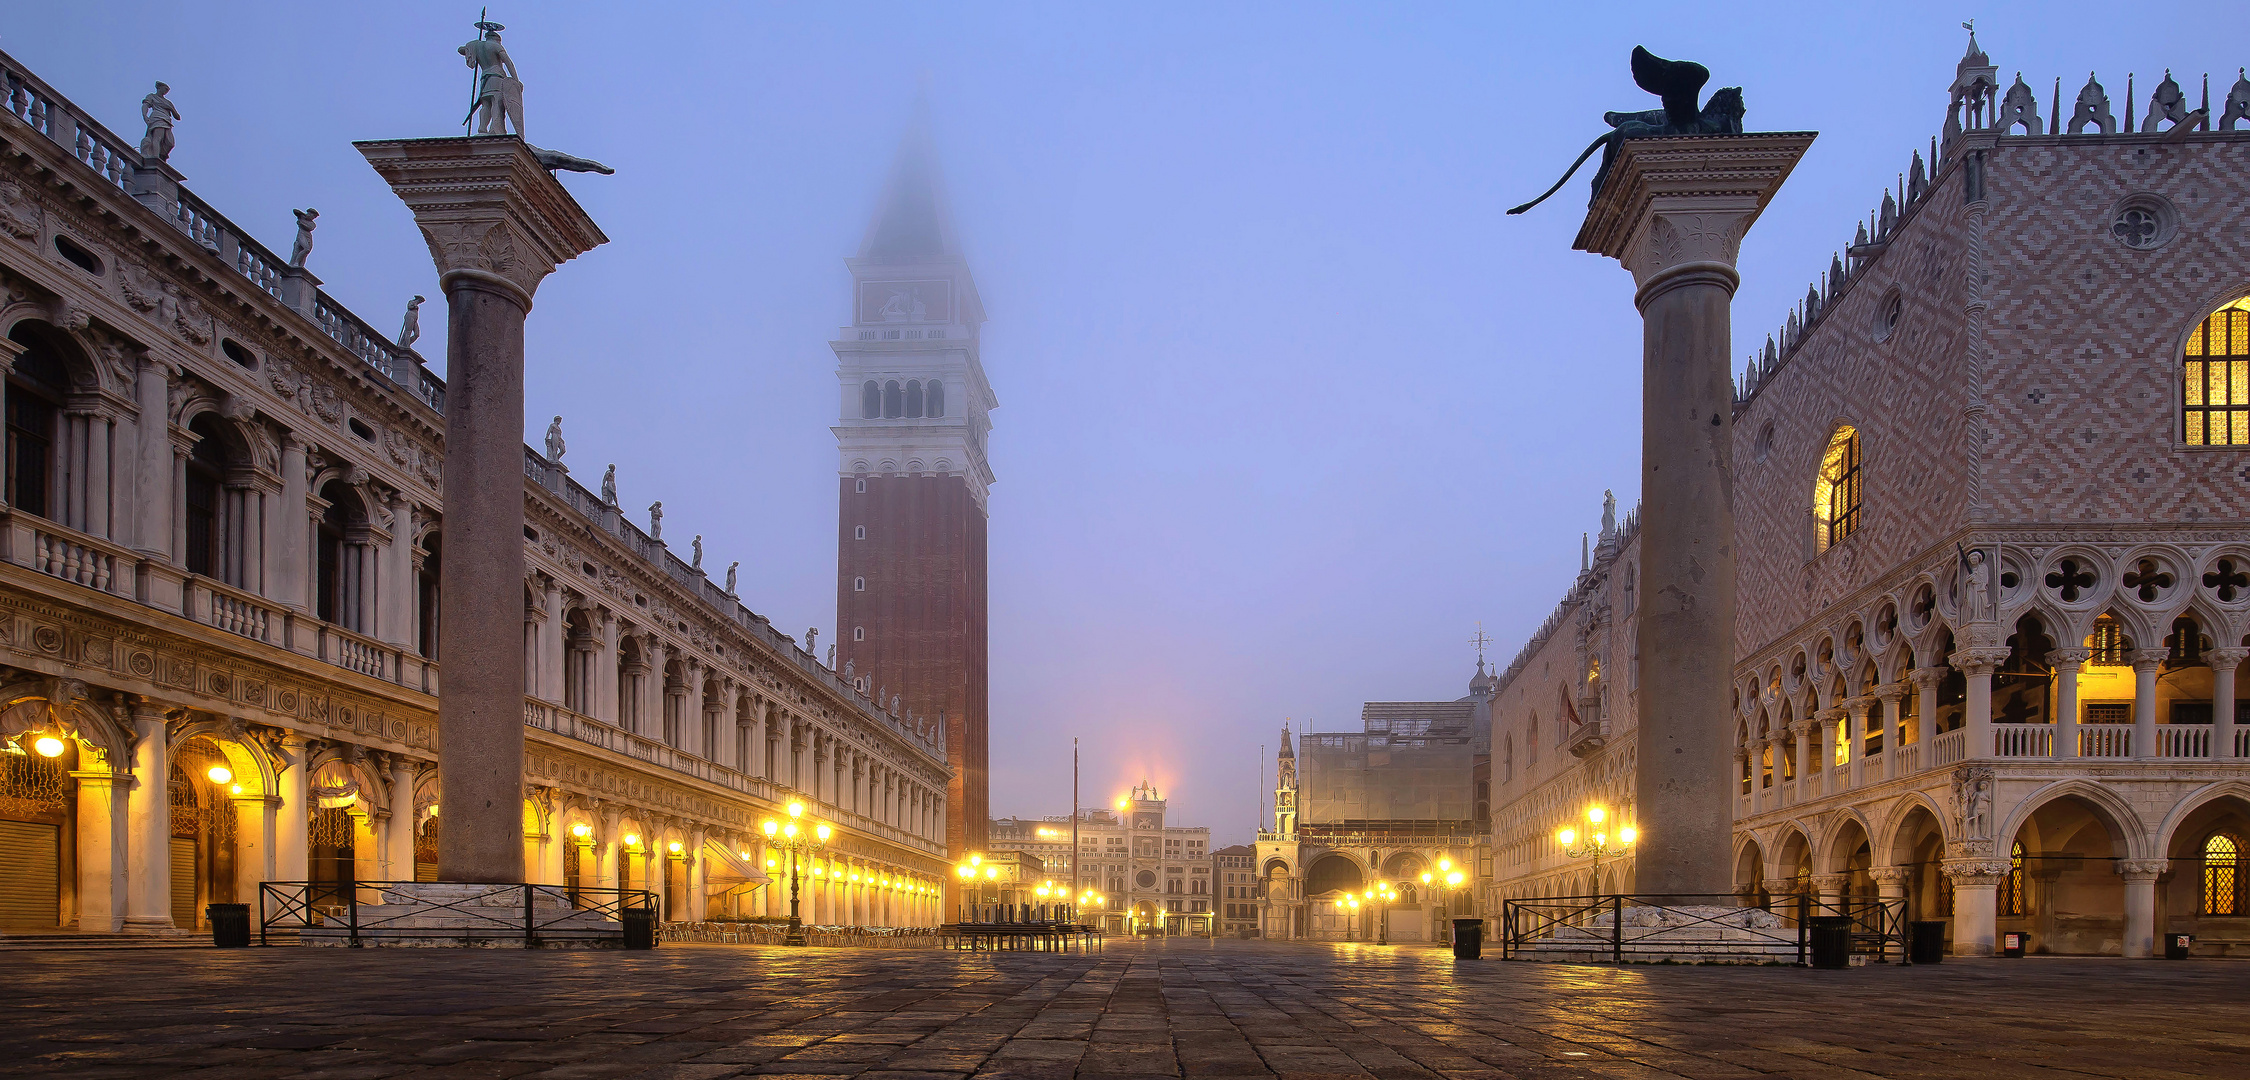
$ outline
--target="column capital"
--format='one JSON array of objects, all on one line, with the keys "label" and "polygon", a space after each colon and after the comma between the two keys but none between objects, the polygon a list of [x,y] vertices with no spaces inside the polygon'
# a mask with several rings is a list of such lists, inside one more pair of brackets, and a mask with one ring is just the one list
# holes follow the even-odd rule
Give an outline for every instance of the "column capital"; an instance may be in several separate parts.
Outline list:
[{"label": "column capital", "polygon": [[1811,877],[1810,881],[1814,889],[1819,892],[1831,893],[1840,892],[1848,885],[1848,876],[1843,874],[1822,874]]},{"label": "column capital", "polygon": [[2170,861],[2166,859],[2127,859],[2116,862],[2116,873],[2127,881],[2152,881],[2159,877],[2170,869]]},{"label": "column capital", "polygon": [[2069,667],[2081,667],[2090,659],[2092,650],[2084,647],[2060,647],[2048,650],[2045,657],[2046,662],[2056,668]]},{"label": "column capital", "polygon": [[1597,193],[1572,247],[1616,258],[1635,276],[1639,304],[1677,284],[1706,280],[1732,292],[1739,279],[1734,269],[1740,240],[1814,140],[1813,132],[1650,137],[1619,141],[1602,189]]},{"label": "column capital", "polygon": [[1908,678],[1918,691],[1934,689],[1948,675],[1948,669],[1943,667],[1918,667],[1908,673]]},{"label": "column capital", "polygon": [[1895,706],[1897,702],[1913,690],[1912,685],[1906,681],[1882,683],[1871,692],[1874,697]]},{"label": "column capital", "polygon": [[2012,651],[2006,648],[1966,648],[1955,650],[1953,664],[1965,677],[1990,676],[2007,660]]},{"label": "column capital", "polygon": [[2225,667],[2235,667],[2250,659],[2250,647],[2234,646],[2222,646],[2206,650],[2204,654],[2206,659],[2215,670]]},{"label": "column capital", "polygon": [[1907,867],[1891,866],[1887,867],[1874,867],[1867,870],[1871,880],[1881,886],[1896,886],[1905,884],[1911,879],[1912,871]]},{"label": "column capital", "polygon": [[2130,662],[2135,671],[2158,669],[2170,655],[2169,650],[2162,648],[2137,648],[2130,653]]},{"label": "column capital", "polygon": [[1954,881],[1956,886],[1971,885],[1998,885],[2012,867],[2007,859],[1973,858],[1945,859],[1941,864],[1941,872]]},{"label": "column capital", "polygon": [[354,144],[412,212],[440,273],[440,287],[449,295],[459,287],[481,287],[513,297],[527,311],[539,283],[560,264],[608,240],[595,223],[539,161],[519,136],[471,136],[465,137],[362,141]]}]

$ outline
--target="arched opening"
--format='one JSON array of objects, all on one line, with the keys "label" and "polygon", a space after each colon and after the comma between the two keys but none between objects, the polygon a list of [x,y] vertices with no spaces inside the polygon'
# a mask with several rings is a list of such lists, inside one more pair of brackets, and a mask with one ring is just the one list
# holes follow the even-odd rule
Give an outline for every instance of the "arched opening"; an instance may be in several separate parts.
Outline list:
[{"label": "arched opening", "polygon": [[910,380],[906,385],[906,392],[905,415],[909,418],[920,418],[923,414],[924,401],[923,384],[918,380]]},{"label": "arched opening", "polygon": [[924,415],[931,418],[941,418],[946,416],[944,382],[933,379],[926,384],[926,405]]},{"label": "arched opening", "polygon": [[[77,893],[77,784],[70,774],[81,766],[78,740],[63,737],[52,758],[39,747],[39,735],[48,735],[45,700],[23,701],[13,707],[10,727],[30,728],[0,745],[0,869],[0,932],[51,931],[76,921],[80,905]],[[81,923],[82,929],[110,931],[113,925]],[[90,823],[107,831],[110,822]]]},{"label": "arched opening", "polygon": [[1816,526],[1817,551],[1825,551],[1858,529],[1861,519],[1861,438],[1855,427],[1843,425],[1834,432],[1823,454],[1814,486],[1812,511]]},{"label": "arched opening", "polygon": [[1317,859],[1307,868],[1306,897],[1310,911],[1310,935],[1319,940],[1358,940],[1369,927],[1363,924],[1362,907],[1354,901],[1354,895],[1366,888],[1365,878],[1357,863],[1342,854],[1328,854]]},{"label": "arched opening", "polygon": [[1950,880],[1941,873],[1946,841],[1940,823],[1925,805],[1918,802],[1906,810],[1891,838],[1891,864],[1909,870],[1906,883],[1907,917],[1912,920],[1936,921],[1950,918],[1952,911],[1952,892]]},{"label": "arched opening", "polygon": [[1966,678],[1960,669],[1951,664],[1951,655],[1955,648],[1954,636],[1949,629],[1940,633],[1936,661],[1945,669],[1937,687],[1934,734],[1942,734],[1958,730],[1966,723]]},{"label": "arched opening", "polygon": [[2250,389],[2250,296],[2222,305],[2191,332],[2182,351],[2182,440],[2189,446],[2250,446]]},{"label": "arched opening", "polygon": [[2026,614],[2017,621],[2015,632],[2005,641],[2011,652],[1992,678],[1992,719],[1996,724],[2044,724],[2053,722],[2053,671],[2046,658],[2056,644],[2046,633],[2042,620],[2035,614]]},{"label": "arched opening", "polygon": [[667,662],[664,671],[661,738],[668,746],[679,747],[684,718],[688,688],[685,681],[684,666],[680,660],[674,659]]},{"label": "arched opening", "polygon": [[435,660],[439,657],[442,574],[442,534],[433,530],[425,535],[421,548],[416,554],[417,600],[417,650],[424,658]]},{"label": "arched opening", "polygon": [[2204,802],[2181,816],[2167,837],[2166,851],[2173,869],[2169,882],[2159,881],[2157,931],[2194,933],[2196,956],[2250,956],[2250,865],[2245,861],[2250,855],[2250,800],[2238,794],[2226,794]]},{"label": "arched opening", "polygon": [[1744,844],[1737,858],[1735,872],[1736,891],[1744,898],[1745,904],[1763,909],[1770,908],[1772,899],[1764,875],[1764,853],[1755,840]]},{"label": "arched opening", "polygon": [[864,382],[861,391],[862,419],[872,419],[881,417],[881,392],[877,381],[869,380]]},{"label": "arched opening", "polygon": [[1780,894],[1792,897],[1811,895],[1813,867],[1811,845],[1803,834],[1792,829],[1783,838],[1779,845],[1778,869],[1783,878]]},{"label": "arched opening", "polygon": [[645,680],[648,670],[646,655],[638,636],[628,636],[621,641],[617,656],[617,723],[628,731],[640,733],[643,723],[641,703],[645,700]]},{"label": "arched opening", "polygon": [[317,557],[316,566],[317,618],[356,633],[369,634],[374,562],[367,510],[358,493],[338,479],[324,484],[319,495],[326,503],[316,531]]},{"label": "arched opening", "polygon": [[62,464],[56,453],[61,408],[70,387],[65,357],[76,357],[78,350],[51,326],[29,321],[18,324],[10,333],[10,340],[24,348],[7,376],[7,501],[13,508],[58,522],[65,516],[50,497],[62,489],[59,474]]},{"label": "arched opening", "polygon": [[883,388],[883,417],[888,418],[903,418],[905,402],[903,390],[898,380],[887,380]]},{"label": "arched opening", "polygon": [[2039,805],[2008,842],[2012,866],[2020,849],[2020,871],[2015,873],[2019,895],[2014,898],[2017,914],[2008,914],[2007,897],[1995,896],[1996,931],[2029,933],[2029,951],[2065,955],[2121,955],[2124,937],[2124,887],[2115,863],[2128,854],[2121,830],[2105,809],[2078,795],[2064,795]]},{"label": "arched opening", "polygon": [[221,515],[222,492],[230,462],[225,438],[211,414],[203,414],[190,423],[190,431],[197,439],[184,464],[183,511],[185,534],[184,566],[188,571],[239,586],[239,576],[228,572],[236,569],[234,558],[230,560]]}]

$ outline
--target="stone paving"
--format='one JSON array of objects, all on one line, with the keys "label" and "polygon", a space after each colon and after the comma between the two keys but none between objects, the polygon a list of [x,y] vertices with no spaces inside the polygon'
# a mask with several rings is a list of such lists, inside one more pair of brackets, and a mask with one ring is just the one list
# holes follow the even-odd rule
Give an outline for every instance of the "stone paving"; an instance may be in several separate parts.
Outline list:
[{"label": "stone paving", "polygon": [[74,1077],[376,1078],[381,1077],[862,1077],[868,1080],[1287,1077],[1293,1080],[1576,1077],[2235,1077],[2250,1076],[2250,965],[2225,961],[1997,960],[1831,971],[1774,968],[1612,967],[1455,960],[1436,948],[1123,941],[1084,955],[672,945],[647,953],[284,949],[10,953],[0,1073]]}]

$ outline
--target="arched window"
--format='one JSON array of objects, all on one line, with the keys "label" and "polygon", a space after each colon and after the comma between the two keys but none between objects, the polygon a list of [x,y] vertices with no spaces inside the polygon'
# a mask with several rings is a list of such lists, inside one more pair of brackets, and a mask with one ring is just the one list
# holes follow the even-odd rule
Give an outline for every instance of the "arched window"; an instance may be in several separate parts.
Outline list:
[{"label": "arched window", "polygon": [[639,732],[642,724],[643,681],[647,670],[645,654],[638,638],[628,637],[623,639],[617,655],[618,673],[617,683],[618,703],[616,718],[618,725],[630,731]]},{"label": "arched window", "polygon": [[1856,429],[1847,425],[1839,428],[1832,437],[1823,456],[1816,481],[1813,503],[1813,513],[1816,521],[1818,550],[1823,551],[1846,538],[1859,527],[1861,506],[1861,441]]},{"label": "arched window", "polygon": [[2191,331],[2184,350],[2182,377],[2183,440],[2187,445],[2250,446],[2250,296],[2227,303]]},{"label": "arched window", "polygon": [[879,384],[872,380],[864,382],[861,393],[863,418],[872,419],[881,417],[881,398]]},{"label": "arched window", "polygon": [[2090,651],[2089,665],[2099,667],[2129,667],[2133,643],[2124,633],[2122,625],[2113,615],[2105,614],[2097,618],[2086,644]]},{"label": "arched window", "polygon": [[190,429],[198,438],[185,464],[184,511],[186,540],[185,565],[190,573],[224,579],[220,569],[226,560],[222,554],[219,517],[224,477],[228,463],[225,448],[211,418],[206,415],[195,420]]},{"label": "arched window", "polygon": [[1998,890],[1997,903],[1997,914],[2004,916],[2020,916],[2026,913],[2026,898],[2025,849],[2020,840],[2011,845],[2008,870]]},{"label": "arched window", "polygon": [[2208,915],[2236,915],[2245,913],[2242,876],[2239,872],[2241,849],[2240,837],[2220,832],[2210,837],[2203,847],[2203,883],[2201,913]]},{"label": "arched window", "polygon": [[59,349],[49,340],[50,334],[27,322],[14,328],[9,338],[26,349],[15,361],[7,380],[6,424],[7,501],[13,508],[53,520],[61,517],[49,503],[56,425],[61,402],[69,384]]},{"label": "arched window", "polygon": [[918,380],[910,380],[906,386],[906,404],[905,415],[909,418],[920,418],[923,414],[924,397],[923,390],[923,384]]},{"label": "arched window", "polygon": [[[439,651],[442,568],[441,534],[434,531],[425,536],[416,566],[418,603],[417,642],[419,654],[428,659],[437,659]],[[591,713],[587,703],[582,699],[579,711]]]},{"label": "arched window", "polygon": [[374,552],[368,534],[368,517],[356,491],[338,480],[324,485],[319,496],[328,503],[317,527],[317,617],[355,633],[372,633],[371,619]]},{"label": "arched window", "polygon": [[883,394],[883,417],[888,418],[901,418],[904,414],[904,395],[900,383],[894,379],[884,383]]},{"label": "arched window", "polygon": [[926,390],[926,402],[924,416],[934,418],[945,417],[944,392],[943,381],[934,379],[928,382]]}]

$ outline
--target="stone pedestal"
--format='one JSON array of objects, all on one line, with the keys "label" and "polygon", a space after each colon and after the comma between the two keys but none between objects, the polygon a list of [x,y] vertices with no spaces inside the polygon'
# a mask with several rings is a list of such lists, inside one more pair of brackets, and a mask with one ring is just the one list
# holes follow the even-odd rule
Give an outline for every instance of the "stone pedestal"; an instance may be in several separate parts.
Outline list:
[{"label": "stone pedestal", "polygon": [[1734,268],[1740,240],[1814,139],[1812,132],[1636,138],[1621,143],[1606,184],[1590,208],[1574,247],[1616,258],[1634,274],[1644,326],[1643,450],[1640,602],[1636,628],[1640,669],[1640,727],[1634,815],[1640,830],[1634,891],[1661,896],[1722,894],[1731,888],[1730,686],[1734,643],[1735,560],[1731,494],[1731,297],[1739,279]]},{"label": "stone pedestal", "polygon": [[441,610],[440,770],[445,825],[439,836],[439,877],[446,882],[519,882],[523,880],[523,701],[526,683],[522,642],[523,536],[524,324],[538,284],[557,266],[607,239],[516,135],[364,142],[354,144],[411,210],[430,248],[448,304],[444,556]]}]

